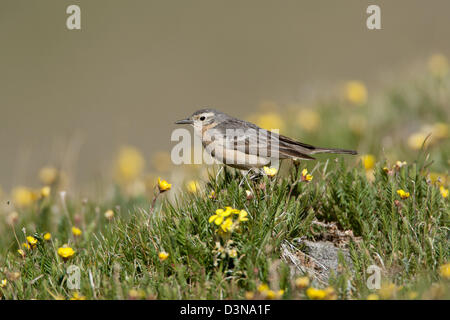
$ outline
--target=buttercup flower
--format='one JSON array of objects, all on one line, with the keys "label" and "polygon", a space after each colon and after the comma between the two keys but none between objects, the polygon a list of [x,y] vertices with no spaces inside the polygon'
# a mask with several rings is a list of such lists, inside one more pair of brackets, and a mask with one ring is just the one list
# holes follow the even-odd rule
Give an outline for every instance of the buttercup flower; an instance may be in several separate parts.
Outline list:
[{"label": "buttercup flower", "polygon": [[450,279],[450,263],[446,263],[440,267],[440,275],[444,278],[448,280]]},{"label": "buttercup flower", "polygon": [[76,227],[72,227],[72,234],[76,237],[80,236],[82,233],[81,229],[80,229]]},{"label": "buttercup flower", "polygon": [[276,168],[270,168],[266,166],[264,166],[263,169],[264,171],[267,176],[272,177],[276,175],[278,171]]},{"label": "buttercup flower", "polygon": [[449,194],[449,190],[445,188],[443,188],[445,187],[441,185],[439,189],[441,194],[443,198],[447,198]]},{"label": "buttercup flower", "polygon": [[220,225],[222,226],[220,226],[223,232],[227,232],[231,231],[233,223],[233,222],[232,218],[228,218]]},{"label": "buttercup flower", "polygon": [[48,186],[46,186],[42,188],[41,187],[40,194],[42,198],[46,198],[50,196],[51,190],[52,189]]},{"label": "buttercup flower", "polygon": [[70,300],[86,300],[86,297],[82,295],[81,295],[77,292],[75,292]]},{"label": "buttercup flower", "polygon": [[446,76],[448,74],[449,70],[449,64],[447,59],[445,55],[441,54],[434,54],[429,58],[428,63],[428,68],[430,72],[434,77],[438,78],[442,78]]},{"label": "buttercup flower", "polygon": [[295,284],[297,288],[302,289],[308,287],[310,283],[310,281],[308,277],[300,277],[295,280]]},{"label": "buttercup flower", "polygon": [[13,202],[19,207],[26,207],[30,205],[36,200],[36,196],[33,192],[33,191],[25,187],[18,187],[14,189],[13,188],[12,194]]},{"label": "buttercup flower", "polygon": [[405,192],[403,189],[399,189],[398,191],[397,189],[397,193],[401,198],[402,199],[406,199],[410,197],[410,193],[409,192]]},{"label": "buttercup flower", "polygon": [[58,255],[63,258],[64,262],[65,261],[70,258],[75,254],[75,252],[72,248],[67,246],[68,245],[64,245],[64,246],[59,248],[57,251]]},{"label": "buttercup flower", "polygon": [[402,167],[407,165],[407,162],[405,161],[401,162],[403,161],[396,161],[395,168],[398,169],[402,168]]},{"label": "buttercup flower", "polygon": [[145,165],[144,159],[140,152],[136,148],[128,146],[129,147],[123,147],[119,152],[118,157],[116,163],[116,176],[119,181],[123,183],[127,183],[132,181],[136,179],[141,173]]},{"label": "buttercup flower", "polygon": [[232,207],[226,207],[224,211],[223,209],[218,209],[216,210],[216,214],[210,217],[208,221],[210,223],[214,222],[217,225],[223,224],[222,223],[225,217],[227,217],[233,213],[239,213],[239,210],[231,208]]},{"label": "buttercup flower", "polygon": [[366,154],[361,157],[362,162],[365,169],[366,170],[370,170],[374,168],[376,160],[374,156],[370,154]]},{"label": "buttercup flower", "polygon": [[34,249],[35,248],[38,241],[34,237],[30,236],[27,236],[26,238],[27,242],[32,249]]},{"label": "buttercup flower", "polygon": [[313,178],[314,177],[310,174],[308,174],[308,170],[306,168],[302,170],[302,172],[301,181],[305,181],[308,182],[312,180]]},{"label": "buttercup flower", "polygon": [[43,237],[44,239],[44,240],[48,241],[51,240],[51,235],[48,231],[47,233],[45,233]]},{"label": "buttercup flower", "polygon": [[228,251],[228,253],[229,257],[234,258],[238,257],[237,256],[237,251],[236,249],[232,249]]},{"label": "buttercup flower", "polygon": [[284,122],[283,120],[277,113],[273,112],[266,112],[268,113],[259,114],[255,120],[256,124],[262,128],[268,130],[282,130],[284,127]]},{"label": "buttercup flower", "polygon": [[160,261],[164,261],[169,257],[169,253],[163,251],[159,253],[158,256],[160,260]]},{"label": "buttercup flower", "polygon": [[244,210],[240,210],[238,214],[239,214],[238,219],[239,222],[248,221],[247,215],[249,214]]},{"label": "buttercup flower", "polygon": [[198,183],[196,181],[192,180],[188,182],[187,187],[188,192],[192,193],[196,193],[198,189]]},{"label": "buttercup flower", "polygon": [[389,299],[395,296],[396,293],[398,289],[394,283],[386,283],[382,285],[382,286],[379,290],[379,295],[384,299]]},{"label": "buttercup flower", "polygon": [[297,121],[302,128],[307,131],[311,132],[317,130],[320,124],[320,118],[319,114],[315,111],[310,109],[302,109],[299,113],[298,112]]},{"label": "buttercup flower", "polygon": [[109,220],[111,220],[114,216],[114,211],[112,210],[107,210],[104,214],[105,218]]},{"label": "buttercup flower", "polygon": [[[418,150],[422,148],[427,137],[427,134],[420,132],[419,133],[415,133],[409,136],[407,143],[410,148],[414,150]],[[426,141],[429,142],[430,138]]]},{"label": "buttercup flower", "polygon": [[58,171],[56,168],[52,167],[43,167],[39,172],[39,178],[42,183],[47,186],[50,185],[51,185],[57,180],[58,176]]},{"label": "buttercup flower", "polygon": [[260,284],[257,289],[260,293],[264,292],[269,290],[269,286],[266,284]]},{"label": "buttercup flower", "polygon": [[166,181],[167,180],[161,180],[159,177],[158,180],[158,186],[159,190],[161,193],[171,189],[171,186],[173,186]]},{"label": "buttercup flower", "polygon": [[247,291],[245,294],[245,299],[250,300],[252,300],[254,297],[254,293],[250,291]]},{"label": "buttercup flower", "polygon": [[348,101],[355,105],[364,105],[367,101],[367,96],[368,96],[366,87],[365,86],[362,82],[358,81],[348,81],[345,87],[346,97]]},{"label": "buttercup flower", "polygon": [[309,299],[318,300],[320,300],[325,299],[326,295],[327,295],[325,291],[325,290],[313,288],[314,287],[311,287],[306,290],[306,294]]}]

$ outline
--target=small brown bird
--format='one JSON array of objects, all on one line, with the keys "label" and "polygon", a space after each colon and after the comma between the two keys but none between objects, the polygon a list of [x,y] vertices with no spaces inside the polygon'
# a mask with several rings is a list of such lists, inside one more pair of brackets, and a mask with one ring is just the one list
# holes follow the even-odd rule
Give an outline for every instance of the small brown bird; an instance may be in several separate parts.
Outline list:
[{"label": "small brown bird", "polygon": [[195,112],[186,119],[175,122],[177,124],[191,124],[194,128],[194,133],[201,138],[203,146],[209,153],[212,157],[229,166],[243,170],[249,170],[253,168],[260,168],[264,166],[268,166],[281,159],[296,159],[315,160],[311,155],[322,153],[349,154],[354,155],[358,153],[353,150],[317,147],[297,141],[288,137],[263,129],[252,123],[235,118],[213,109],[203,109]]}]

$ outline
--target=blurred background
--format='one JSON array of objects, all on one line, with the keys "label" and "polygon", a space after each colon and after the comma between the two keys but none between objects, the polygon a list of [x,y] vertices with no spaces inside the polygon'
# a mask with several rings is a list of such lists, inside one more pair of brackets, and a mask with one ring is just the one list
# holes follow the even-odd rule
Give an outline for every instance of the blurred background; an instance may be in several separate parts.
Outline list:
[{"label": "blurred background", "polygon": [[[392,162],[397,159],[397,150],[407,149],[399,160],[411,161],[429,132],[442,141],[448,138],[448,57],[450,53],[450,4],[449,0],[344,1],[258,0],[237,1],[193,0],[188,1],[106,0],[1,0],[0,5],[0,186],[6,194],[14,187],[24,185],[35,187],[52,175],[52,168],[63,169],[71,185],[84,186],[114,173],[129,181],[139,174],[168,171],[168,153],[174,145],[169,139],[175,122],[203,106],[210,106],[234,116],[252,120],[263,126],[277,125],[285,133],[309,143],[319,143],[329,146],[355,149],[379,158],[390,148]],[[369,4],[378,4],[381,8],[382,31],[366,29],[366,9]],[[69,31],[66,27],[66,7],[72,4],[81,6],[81,31]],[[436,163],[441,173],[448,170],[447,153],[439,152]],[[437,80],[423,79],[417,91],[417,78],[430,77]],[[407,87],[394,88],[404,82]],[[443,151],[442,142],[435,147]]]}]

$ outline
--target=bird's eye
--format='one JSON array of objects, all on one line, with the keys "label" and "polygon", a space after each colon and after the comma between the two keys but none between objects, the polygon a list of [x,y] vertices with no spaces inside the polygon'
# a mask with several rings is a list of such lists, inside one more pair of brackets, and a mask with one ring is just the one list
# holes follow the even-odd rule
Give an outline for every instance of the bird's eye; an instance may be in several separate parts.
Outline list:
[{"label": "bird's eye", "polygon": [[205,116],[201,116],[200,119],[202,121],[206,120],[205,119]]}]

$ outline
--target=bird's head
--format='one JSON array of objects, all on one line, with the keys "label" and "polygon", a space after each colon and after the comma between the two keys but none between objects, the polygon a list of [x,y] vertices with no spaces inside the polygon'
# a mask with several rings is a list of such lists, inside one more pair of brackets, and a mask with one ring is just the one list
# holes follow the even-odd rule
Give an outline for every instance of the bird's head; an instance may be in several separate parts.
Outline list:
[{"label": "bird's head", "polygon": [[195,112],[189,117],[185,119],[176,121],[175,124],[190,124],[194,126],[194,128],[199,128],[213,124],[217,124],[224,120],[227,116],[223,113],[213,109],[202,109]]}]

